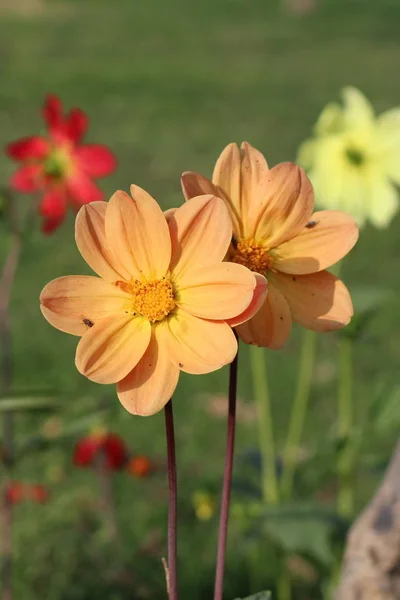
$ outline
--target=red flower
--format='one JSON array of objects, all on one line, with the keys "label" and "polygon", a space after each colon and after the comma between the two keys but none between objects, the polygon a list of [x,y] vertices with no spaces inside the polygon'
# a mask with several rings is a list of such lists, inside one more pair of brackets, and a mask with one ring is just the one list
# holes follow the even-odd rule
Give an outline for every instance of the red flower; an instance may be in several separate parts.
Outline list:
[{"label": "red flower", "polygon": [[106,467],[112,470],[116,470],[120,469],[125,465],[128,455],[127,449],[124,442],[121,437],[115,434],[110,433],[103,435],[90,435],[78,441],[75,447],[73,457],[73,463],[77,466],[85,467],[93,465],[97,457],[102,453],[105,458]]},{"label": "red flower", "polygon": [[5,498],[8,503],[14,505],[19,503],[24,497],[24,485],[17,481],[12,481],[7,485],[5,492]]},{"label": "red flower", "polygon": [[21,501],[29,499],[38,503],[44,503],[48,501],[49,497],[49,493],[46,487],[41,484],[36,484],[24,483],[17,481],[13,481],[7,486],[5,494],[7,502],[14,505],[20,503]]},{"label": "red flower", "polygon": [[127,468],[128,472],[138,478],[143,478],[149,475],[153,469],[153,465],[149,458],[145,456],[138,455],[138,456],[131,458],[128,463]]},{"label": "red flower", "polygon": [[49,492],[45,486],[41,484],[33,484],[29,486],[28,493],[28,497],[35,502],[40,503],[45,503],[49,500],[49,496],[50,496]]},{"label": "red flower", "polygon": [[116,167],[115,157],[106,146],[98,144],[80,145],[87,128],[88,120],[84,112],[75,107],[63,117],[61,100],[57,96],[49,95],[46,100],[43,110],[43,115],[49,134],[45,137],[36,136],[24,138],[8,145],[5,150],[9,157],[23,164],[15,173],[11,180],[11,186],[19,192],[28,193],[39,192],[43,194],[39,209],[40,213],[44,218],[42,229],[45,234],[52,233],[61,223],[65,217],[68,201],[76,211],[84,204],[103,199],[103,194],[93,180],[110,174]]}]

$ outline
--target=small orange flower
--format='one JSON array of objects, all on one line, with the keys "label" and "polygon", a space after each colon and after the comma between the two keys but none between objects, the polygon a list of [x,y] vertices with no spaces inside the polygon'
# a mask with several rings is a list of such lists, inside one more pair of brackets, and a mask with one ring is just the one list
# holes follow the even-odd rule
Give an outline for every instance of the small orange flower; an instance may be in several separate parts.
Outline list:
[{"label": "small orange flower", "polygon": [[154,466],[151,461],[147,456],[139,455],[132,458],[128,461],[127,468],[128,472],[134,476],[139,478],[143,478],[148,476],[154,468]]},{"label": "small orange flower", "polygon": [[266,293],[266,279],[257,286],[255,276],[244,266],[223,261],[232,239],[232,225],[225,203],[213,195],[197,197],[186,203],[166,218],[155,200],[140,187],[131,186],[132,200],[125,192],[117,191],[108,203],[98,202],[82,207],[76,219],[76,241],[81,254],[100,278],[88,276],[66,276],[52,281],[42,291],[40,298],[42,313],[54,327],[71,334],[81,336],[76,355],[76,366],[81,373],[93,381],[105,384],[116,383],[119,399],[126,409],[133,414],[150,415],[162,409],[175,390],[180,370],[194,374],[209,373],[231,362],[237,353],[237,342],[230,326],[242,322],[253,315]]},{"label": "small orange flower", "polygon": [[240,148],[235,144],[230,144],[224,149],[215,166],[212,181],[194,172],[185,172],[182,177],[182,186],[186,199],[205,193],[218,195],[224,200],[230,212],[233,225],[233,242],[227,259],[246,266],[253,271],[266,277],[268,281],[268,295],[258,313],[251,319],[237,328],[238,334],[244,342],[275,349],[281,348],[290,334],[293,320],[309,330],[326,331],[338,329],[348,324],[353,314],[352,302],[348,290],[340,280],[325,269],[333,265],[348,253],[357,241],[358,229],[353,219],[345,213],[329,210],[313,213],[314,201],[312,186],[302,169],[292,163],[281,163],[270,170],[262,154],[245,141]]}]

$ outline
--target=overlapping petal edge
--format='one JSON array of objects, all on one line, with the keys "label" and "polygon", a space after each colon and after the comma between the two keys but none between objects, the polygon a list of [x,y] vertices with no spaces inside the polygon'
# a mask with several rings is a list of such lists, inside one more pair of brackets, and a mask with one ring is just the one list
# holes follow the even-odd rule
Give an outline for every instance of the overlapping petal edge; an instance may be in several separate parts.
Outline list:
[{"label": "overlapping petal edge", "polygon": [[353,218],[339,211],[324,211],[314,212],[314,197],[312,187],[302,168],[292,163],[281,163],[270,169],[263,155],[245,141],[240,148],[234,143],[228,145],[218,159],[211,180],[195,172],[187,172],[182,175],[182,189],[187,200],[200,193],[215,194],[224,200],[231,216],[235,240],[255,240],[266,251],[270,263],[265,274],[269,284],[269,293],[258,312],[253,318],[237,328],[239,336],[247,343],[277,349],[284,345],[291,331],[292,320],[311,330],[328,331],[340,328],[348,324],[353,314],[353,308],[349,292],[341,281],[326,270],[340,260],[352,249],[358,238],[358,228]]},{"label": "overlapping petal edge", "polygon": [[[214,195],[206,194],[194,198],[166,217],[154,199],[141,188],[131,186],[132,198],[122,191],[116,192],[108,203],[96,202],[81,208],[76,220],[76,242],[83,257],[98,276],[65,276],[52,281],[43,289],[40,297],[41,309],[46,319],[57,329],[81,337],[76,351],[76,366],[83,375],[98,383],[116,383],[119,399],[126,409],[133,414],[148,415],[158,412],[173,394],[181,371],[196,374],[209,373],[231,362],[237,353],[237,342],[229,323],[239,323],[253,316],[266,296],[266,279],[256,276],[241,265],[223,262],[232,239],[232,225],[225,203]],[[133,298],[129,291],[132,281],[160,281],[169,280],[174,290],[174,307],[168,315],[155,323],[132,309]]]}]

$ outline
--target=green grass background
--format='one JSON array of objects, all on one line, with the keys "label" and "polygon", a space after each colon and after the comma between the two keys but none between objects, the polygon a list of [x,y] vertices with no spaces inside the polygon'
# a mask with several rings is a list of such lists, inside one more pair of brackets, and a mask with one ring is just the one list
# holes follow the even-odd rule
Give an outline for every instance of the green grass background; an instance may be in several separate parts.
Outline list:
[{"label": "green grass background", "polygon": [[[270,164],[295,158],[297,146],[307,136],[323,104],[337,97],[340,87],[351,84],[363,89],[379,112],[400,103],[399,3],[394,0],[318,0],[315,12],[301,16],[288,15],[277,2],[269,0],[91,0],[37,4],[32,2],[8,9],[0,6],[0,140],[3,145],[18,137],[36,133],[41,129],[40,107],[47,92],[58,94],[68,108],[77,104],[89,113],[91,123],[88,140],[108,144],[118,156],[119,169],[102,184],[107,195],[134,182],[149,191],[165,208],[182,203],[179,179],[181,171],[193,169],[208,174],[225,144],[245,139],[264,152]],[[97,521],[99,494],[93,473],[74,470],[70,463],[73,438],[54,443],[47,452],[31,454],[17,469],[17,478],[44,482],[52,488],[52,501],[44,507],[21,505],[16,511],[14,580],[17,600],[61,600],[163,598],[163,571],[158,556],[165,554],[166,480],[164,473],[142,482],[121,474],[114,477],[123,539],[123,558],[135,583],[109,581],[107,567],[116,557]],[[74,245],[72,216],[53,237],[44,237],[36,230],[21,262],[11,304],[16,387],[49,387],[59,391],[63,423],[91,414],[100,400],[111,407],[105,420],[108,427],[123,434],[133,453],[164,457],[163,414],[147,419],[131,417],[119,406],[114,390],[85,381],[74,368],[75,339],[52,329],[39,314],[38,296],[45,283],[60,275],[89,272]],[[217,521],[196,522],[189,500],[194,489],[218,489],[223,467],[225,423],[210,412],[209,395],[225,395],[227,386],[227,369],[199,378],[182,375],[175,402],[182,524],[179,551],[183,599],[198,600],[211,597]],[[400,315],[395,297],[400,288],[399,264],[400,254],[399,235],[400,217],[396,218],[386,233],[366,227],[343,272],[348,286],[371,285],[394,291],[394,300],[377,314],[355,351],[356,422],[362,421],[379,381],[398,382]],[[328,334],[320,339],[310,413],[303,445],[307,452],[322,448],[334,429],[337,337]],[[295,379],[300,337],[297,330],[284,351],[267,353],[278,449],[284,439]],[[227,578],[227,598],[251,592],[238,525],[233,519]],[[258,446],[255,418],[241,419],[238,426],[237,451],[239,455]],[[238,394],[251,412],[252,396],[246,349],[243,350]],[[17,418],[18,439],[42,431],[44,416]],[[256,577],[260,586],[274,585],[273,565],[260,561]],[[370,472],[356,501],[361,508],[380,476]],[[372,449],[387,458],[396,433]],[[15,167],[4,157],[0,165],[1,181],[6,181]],[[3,257],[7,248],[7,234],[3,225],[0,242]],[[59,481],[54,474],[59,468],[65,473]]]}]

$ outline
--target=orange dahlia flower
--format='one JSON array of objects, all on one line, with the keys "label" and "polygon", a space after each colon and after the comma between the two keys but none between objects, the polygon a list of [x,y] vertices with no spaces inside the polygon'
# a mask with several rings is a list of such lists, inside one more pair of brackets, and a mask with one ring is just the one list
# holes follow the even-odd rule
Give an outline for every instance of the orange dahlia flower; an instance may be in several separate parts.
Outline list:
[{"label": "orange dahlia flower", "polygon": [[125,192],[117,191],[108,203],[98,202],[82,207],[76,219],[76,241],[83,258],[100,277],[84,276],[66,276],[52,281],[43,289],[40,298],[42,312],[47,320],[57,329],[81,337],[76,354],[76,366],[81,373],[93,381],[105,384],[116,383],[119,400],[130,413],[149,415],[160,410],[172,395],[177,384],[180,370],[195,374],[209,373],[232,361],[237,353],[237,342],[230,325],[242,322],[257,311],[266,294],[266,280],[260,281],[244,266],[223,261],[232,239],[232,225],[225,203],[215,196],[207,195],[192,199],[166,218],[155,200],[140,187],[131,186],[132,200]]},{"label": "orange dahlia flower", "polygon": [[353,314],[352,302],[347,288],[337,277],[325,270],[346,255],[358,240],[358,230],[354,220],[345,213],[328,210],[313,213],[314,207],[313,189],[303,170],[292,163],[281,163],[270,170],[263,155],[245,141],[240,148],[234,143],[229,144],[221,154],[215,166],[212,181],[195,172],[185,172],[182,177],[182,185],[186,200],[201,194],[214,194],[223,199],[230,212],[233,225],[233,237],[228,260],[248,267],[253,271],[266,277],[268,281],[268,295],[259,312],[251,319],[237,328],[238,334],[244,342],[274,349],[282,348],[290,333],[293,320],[309,330],[320,331],[334,330],[347,325]]}]

